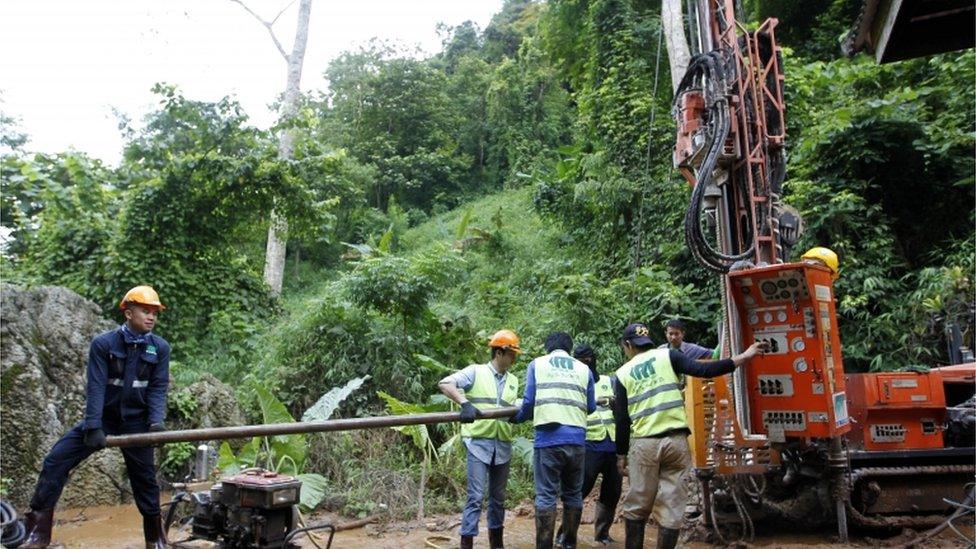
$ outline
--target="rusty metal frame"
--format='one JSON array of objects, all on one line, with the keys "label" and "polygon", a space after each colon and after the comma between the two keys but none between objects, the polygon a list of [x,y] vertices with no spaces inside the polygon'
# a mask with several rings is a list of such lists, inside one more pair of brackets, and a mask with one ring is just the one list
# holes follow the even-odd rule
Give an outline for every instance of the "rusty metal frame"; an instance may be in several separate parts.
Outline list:
[{"label": "rusty metal frame", "polygon": [[[768,159],[785,143],[785,104],[783,96],[783,77],[775,37],[776,19],[768,19],[751,33],[736,21],[733,0],[705,0],[715,16],[706,16],[713,39],[710,49],[726,51],[735,72],[729,100],[731,128],[725,148],[739,156],[729,167],[729,194],[732,231],[739,243],[755,240],[754,263],[782,263],[783,253],[776,239],[778,230],[771,206],[780,197],[772,195],[769,183]],[[741,422],[732,375],[711,379],[690,378],[686,391],[686,409],[693,435],[690,439],[695,467],[712,469],[718,474],[763,473],[771,466],[779,463],[780,457],[765,437],[750,435]],[[768,36],[771,48],[770,57],[764,62],[760,53],[760,35]],[[766,120],[767,106],[777,119],[779,132],[771,134]],[[725,249],[725,253],[739,253],[742,249]],[[725,349],[726,356],[731,355],[731,349]],[[740,49],[740,35],[745,47]],[[728,285],[728,279],[723,276],[723,284]],[[724,28],[720,28],[720,20],[725,22]]]}]

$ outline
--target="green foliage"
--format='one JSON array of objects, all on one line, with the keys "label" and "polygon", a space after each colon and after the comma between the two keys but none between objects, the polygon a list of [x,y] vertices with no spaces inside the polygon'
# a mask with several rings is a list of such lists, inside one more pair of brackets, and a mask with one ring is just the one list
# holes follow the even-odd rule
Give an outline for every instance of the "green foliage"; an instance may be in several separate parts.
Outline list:
[{"label": "green foliage", "polygon": [[[307,453],[307,443],[305,434],[290,435],[276,435],[268,437],[253,437],[236,455],[226,441],[219,448],[217,465],[222,474],[233,474],[245,468],[258,467],[285,474],[299,477],[303,482],[300,496],[302,510],[311,511],[321,503],[327,494],[328,481],[320,474],[304,472]],[[292,423],[296,422],[284,406],[273,394],[260,384],[252,381],[250,388],[256,393],[261,411],[263,424]],[[353,379],[345,386],[331,390],[319,400],[316,407],[305,413],[314,416],[313,420],[320,421],[327,419],[342,400],[362,384],[363,379]],[[303,422],[309,420],[303,416]]]},{"label": "green foliage", "polygon": [[[159,102],[139,129],[125,127],[125,159],[114,169],[77,153],[29,155],[26,137],[2,117],[0,223],[10,236],[0,261],[5,282],[68,285],[113,314],[121,291],[134,284],[153,283],[168,306],[159,330],[174,342],[173,376],[186,381],[205,371],[235,384],[257,420],[288,421],[306,411],[308,418],[444,409],[449,403],[428,397],[439,379],[464,365],[487,360],[486,337],[503,326],[518,331],[527,358],[540,353],[545,334],[561,329],[596,347],[607,370],[624,360],[615,344],[621,326],[638,319],[656,325],[675,315],[689,320],[689,339],[712,345],[719,312],[719,284],[685,252],[680,231],[690,189],[673,172],[670,74],[661,43],[659,2],[620,0],[507,0],[483,32],[470,22],[445,30],[443,51],[429,58],[377,42],[339,56],[327,67],[328,91],[304,99],[297,116],[267,132],[252,127],[234,100],[196,101],[165,85],[156,86]],[[785,199],[801,211],[808,230],[798,249],[825,244],[841,254],[841,276],[836,286],[846,369],[853,371],[945,362],[945,325],[956,325],[974,349],[974,148],[976,63],[972,50],[881,66],[866,58],[838,59],[836,42],[856,17],[857,2],[750,0],[743,5],[752,22],[769,15],[781,18],[776,34],[790,47],[785,53],[789,162]],[[416,493],[426,492],[427,508],[455,512],[464,492],[463,448],[456,425],[407,430],[409,441],[392,433],[253,439],[235,454],[227,444],[220,449],[224,472],[255,464],[290,472],[315,469],[330,478],[309,477],[306,505],[329,493],[342,494],[346,514],[368,514],[385,505],[398,517],[417,511]],[[272,206],[289,217],[289,265],[282,302],[271,299],[260,277],[269,212]],[[519,438],[509,490],[512,498],[531,497],[531,441]],[[293,160],[279,161],[274,133],[287,128],[295,135]],[[195,404],[177,391],[169,404],[176,417],[192,416]],[[175,472],[185,448],[174,447],[164,464]],[[524,376],[525,359],[512,372]]]},{"label": "green foliage", "polygon": [[167,407],[170,412],[175,412],[175,417],[182,420],[187,420],[192,418],[198,407],[198,403],[192,392],[185,391],[170,391],[167,396]]},{"label": "green foliage", "polygon": [[761,21],[772,16],[780,21],[776,29],[777,40],[798,52],[802,52],[805,58],[827,61],[842,57],[841,41],[854,27],[861,9],[863,9],[862,3],[845,0],[807,0],[800,2],[789,0],[745,0],[744,4],[755,22]]},{"label": "green foliage", "polygon": [[427,209],[443,195],[458,194],[458,181],[471,161],[457,152],[458,146],[451,131],[458,123],[458,112],[451,109],[451,101],[447,94],[446,75],[429,64],[374,42],[367,48],[344,54],[331,63],[326,72],[330,84],[323,124],[334,130],[339,145],[348,148],[359,161],[375,168],[376,177],[367,190],[371,203],[378,209],[385,210],[392,195],[404,206]]},{"label": "green foliage", "polygon": [[[405,435],[410,438],[415,448],[420,450],[425,460],[429,460],[432,456],[436,456],[435,450],[427,425],[409,425],[403,426],[391,427],[392,429]],[[401,401],[386,393],[379,391],[377,394],[386,404],[387,411],[392,415],[403,415],[424,413],[431,410],[419,405]]]},{"label": "green foliage", "polygon": [[163,457],[159,466],[163,473],[171,478],[179,476],[188,462],[194,457],[196,448],[195,444],[184,442],[179,443],[173,443],[164,445],[163,450]]},{"label": "green foliage", "polygon": [[[944,343],[940,345],[935,317],[961,322],[968,341],[972,342],[972,323],[957,311],[943,314],[937,304],[974,301],[973,289],[953,274],[972,266],[974,181],[973,174],[972,94],[960,93],[976,75],[973,52],[879,66],[867,59],[788,66],[787,96],[798,112],[791,125],[797,133],[792,161],[795,179],[787,182],[787,199],[802,210],[808,230],[800,248],[827,243],[841,258],[841,278],[836,284],[846,367],[852,370],[895,369],[914,364],[947,361]],[[919,180],[924,180],[925,200],[919,200]],[[929,309],[918,306],[928,301]]]},{"label": "green foliage", "polygon": [[[294,315],[263,339],[268,351],[258,375],[280,385],[283,398],[293,410],[305,410],[312,404],[307,395],[318,394],[351,378],[371,376],[370,384],[380,380],[392,396],[407,401],[415,401],[422,397],[437,380],[436,373],[423,367],[414,355],[414,349],[433,349],[431,358],[459,360],[472,355],[473,333],[469,319],[448,313],[437,314],[429,308],[429,302],[454,283],[461,271],[462,258],[445,246],[439,245],[407,256],[377,255],[366,258],[341,279],[323,288]],[[376,407],[380,402],[360,394],[345,403],[345,412],[361,415]]]},{"label": "green foliage", "polygon": [[333,388],[322,396],[318,401],[303,414],[302,419],[303,422],[311,422],[328,420],[339,406],[341,402],[362,385],[370,376],[351,379],[345,386]]},{"label": "green foliage", "polygon": [[394,256],[371,257],[361,262],[347,281],[352,300],[361,307],[371,309],[386,315],[395,315],[401,317],[404,321],[415,318],[425,312],[429,301],[438,287],[450,281],[452,274],[457,271],[459,259],[449,252],[429,254],[412,259]]}]

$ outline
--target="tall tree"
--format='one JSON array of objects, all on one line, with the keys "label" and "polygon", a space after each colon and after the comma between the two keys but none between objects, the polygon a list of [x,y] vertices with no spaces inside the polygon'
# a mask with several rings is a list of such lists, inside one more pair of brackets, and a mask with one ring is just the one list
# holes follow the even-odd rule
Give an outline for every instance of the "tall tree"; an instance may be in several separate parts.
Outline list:
[{"label": "tall tree", "polygon": [[[284,160],[292,158],[295,135],[294,130],[289,128],[287,123],[298,111],[298,106],[303,65],[308,36],[308,28],[312,0],[300,0],[296,33],[291,54],[286,53],[274,32],[273,26],[276,21],[293,2],[291,2],[270,21],[266,21],[239,0],[230,0],[240,5],[266,28],[273,42],[287,64],[287,74],[281,118],[285,128],[280,135],[278,149],[279,157]],[[285,263],[288,227],[288,219],[277,209],[273,209],[270,216],[264,272],[264,279],[276,296],[281,293]]]},{"label": "tall tree", "polygon": [[672,90],[676,91],[679,84],[687,69],[690,59],[690,52],[684,31],[684,20],[681,9],[681,0],[662,0],[661,18],[668,55],[672,82]]}]

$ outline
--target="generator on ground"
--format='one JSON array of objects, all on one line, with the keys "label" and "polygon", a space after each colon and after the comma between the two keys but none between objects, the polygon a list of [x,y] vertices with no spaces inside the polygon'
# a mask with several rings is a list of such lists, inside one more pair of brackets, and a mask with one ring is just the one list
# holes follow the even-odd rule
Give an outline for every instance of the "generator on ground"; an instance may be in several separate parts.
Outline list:
[{"label": "generator on ground", "polygon": [[290,542],[299,533],[322,529],[332,530],[327,543],[330,547],[335,529],[330,523],[304,528],[299,525],[299,505],[302,482],[297,478],[257,468],[253,468],[221,479],[209,487],[195,491],[177,493],[170,504],[166,521],[167,530],[174,524],[178,506],[185,504],[191,506],[191,514],[181,522],[190,529],[190,537],[173,544],[178,546],[191,541],[202,540],[211,542],[223,549],[296,549],[300,546]]}]

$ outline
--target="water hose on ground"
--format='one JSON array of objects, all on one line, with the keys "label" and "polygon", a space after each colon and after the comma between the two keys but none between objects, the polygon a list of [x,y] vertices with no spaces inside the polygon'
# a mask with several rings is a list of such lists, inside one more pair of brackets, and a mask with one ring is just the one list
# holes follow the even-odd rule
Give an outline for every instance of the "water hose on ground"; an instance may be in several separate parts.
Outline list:
[{"label": "water hose on ground", "polygon": [[6,501],[0,500],[0,533],[0,543],[5,547],[13,548],[18,547],[22,543],[26,536],[26,530],[24,522],[18,519],[17,511]]}]

